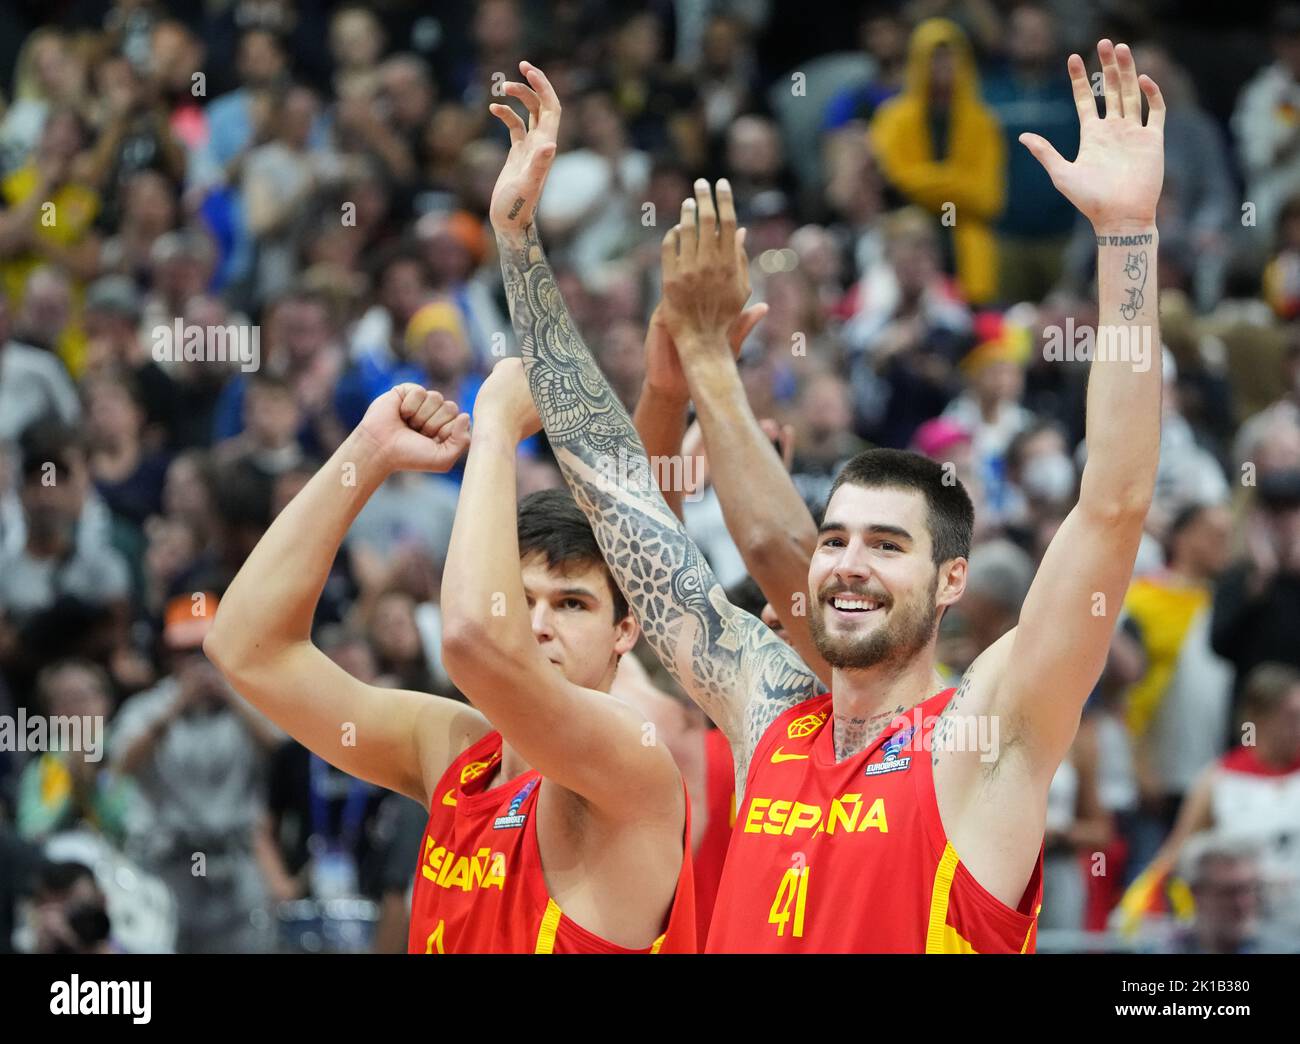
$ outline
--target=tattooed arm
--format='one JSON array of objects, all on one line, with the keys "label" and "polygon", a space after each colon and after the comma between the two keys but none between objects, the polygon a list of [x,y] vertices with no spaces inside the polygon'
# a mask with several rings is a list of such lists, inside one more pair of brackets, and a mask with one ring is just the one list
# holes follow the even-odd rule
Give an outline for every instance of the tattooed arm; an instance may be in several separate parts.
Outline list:
[{"label": "tattooed arm", "polygon": [[737,759],[737,777],[743,784],[751,751],[764,730],[784,709],[816,693],[816,679],[791,649],[760,621],[729,604],[711,569],[655,486],[644,449],[629,418],[573,326],[540,243],[534,221],[535,208],[554,150],[560,110],[552,86],[535,66],[520,63],[529,85],[511,83],[504,90],[529,108],[529,127],[506,105],[491,106],[511,131],[512,149],[493,195],[492,211],[510,309],[535,404],[570,489],[587,516],[613,576],[628,599],[653,650],[683,688],[727,735]]},{"label": "tattooed arm", "polygon": [[[1082,706],[1101,673],[1152,498],[1160,443],[1162,373],[1156,302],[1156,207],[1162,182],[1164,102],[1150,77],[1139,77],[1129,48],[1103,40],[1098,46],[1105,81],[1106,117],[1099,119],[1082,60],[1075,54],[1068,62],[1082,128],[1078,159],[1067,164],[1044,139],[1028,134],[1021,138],[1051,175],[1054,183],[1094,224],[1099,250],[1099,324],[1087,395],[1087,458],[1078,502],[1053,537],[1023,606],[1017,627],[984,655],[1003,659],[992,681],[991,704],[1023,744],[1033,777],[1048,781],[1068,751],[1078,726]],[[1149,102],[1149,120],[1142,122],[1142,96]]]}]

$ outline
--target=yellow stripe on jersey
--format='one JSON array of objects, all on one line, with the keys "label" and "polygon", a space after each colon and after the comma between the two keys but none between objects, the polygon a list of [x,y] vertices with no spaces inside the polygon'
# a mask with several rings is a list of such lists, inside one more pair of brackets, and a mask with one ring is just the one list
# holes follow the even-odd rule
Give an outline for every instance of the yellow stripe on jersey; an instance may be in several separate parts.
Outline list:
[{"label": "yellow stripe on jersey", "polygon": [[[926,953],[971,952],[967,943],[967,951],[952,950],[947,919],[951,887],[959,858],[949,841],[945,848],[935,872],[926,942]],[[953,930],[952,935],[960,938]]]},{"label": "yellow stripe on jersey", "polygon": [[949,954],[974,954],[978,953],[968,941],[955,930],[951,925],[945,924],[943,931],[942,949],[933,952]]},{"label": "yellow stripe on jersey", "polygon": [[554,953],[555,938],[562,911],[553,899],[548,898],[548,902],[540,926],[534,953],[539,954],[550,954]]},{"label": "yellow stripe on jersey", "polygon": [[664,933],[654,941],[650,950],[650,954],[658,954],[666,938],[666,933]]},{"label": "yellow stripe on jersey", "polygon": [[1034,923],[1032,923],[1027,931],[1020,953],[1026,954],[1035,923],[1038,916],[1041,911],[1041,904],[1039,904],[1034,911]]}]

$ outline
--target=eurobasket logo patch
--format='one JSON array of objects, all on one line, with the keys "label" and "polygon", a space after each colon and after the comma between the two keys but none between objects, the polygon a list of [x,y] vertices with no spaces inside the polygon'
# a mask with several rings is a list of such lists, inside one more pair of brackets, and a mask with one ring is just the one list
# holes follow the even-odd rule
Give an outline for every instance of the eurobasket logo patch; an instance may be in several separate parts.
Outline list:
[{"label": "eurobasket logo patch", "polygon": [[887,740],[883,748],[883,756],[881,762],[871,763],[866,766],[865,775],[872,776],[906,770],[910,767],[911,757],[898,757],[916,731],[914,726],[908,726]]},{"label": "eurobasket logo patch", "polygon": [[495,829],[507,829],[521,827],[526,820],[526,814],[519,814],[519,809],[538,781],[534,779],[525,784],[523,788],[513,797],[509,806],[507,815],[495,818],[493,825]]},{"label": "eurobasket logo patch", "polygon": [[815,732],[823,725],[829,714],[827,709],[819,712],[811,713],[800,717],[789,723],[787,727],[787,735],[789,739],[795,739],[807,736]]}]

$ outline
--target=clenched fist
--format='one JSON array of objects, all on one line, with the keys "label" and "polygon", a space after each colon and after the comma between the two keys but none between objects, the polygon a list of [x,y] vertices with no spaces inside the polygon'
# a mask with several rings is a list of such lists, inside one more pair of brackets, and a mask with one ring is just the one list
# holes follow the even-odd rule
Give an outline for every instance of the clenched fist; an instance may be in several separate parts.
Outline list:
[{"label": "clenched fist", "polygon": [[372,401],[357,430],[375,444],[386,467],[391,470],[445,472],[452,467],[468,445],[470,436],[470,417],[438,392],[405,382]]}]

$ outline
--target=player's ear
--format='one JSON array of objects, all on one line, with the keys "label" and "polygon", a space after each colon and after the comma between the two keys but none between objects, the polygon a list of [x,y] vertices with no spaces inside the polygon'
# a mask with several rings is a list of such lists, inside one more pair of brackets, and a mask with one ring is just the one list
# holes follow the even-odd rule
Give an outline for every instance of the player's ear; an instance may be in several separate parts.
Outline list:
[{"label": "player's ear", "polygon": [[965,557],[957,557],[941,564],[938,569],[939,579],[935,597],[937,606],[942,607],[951,605],[958,601],[964,592],[967,580],[969,564]]},{"label": "player's ear", "polygon": [[617,632],[614,647],[614,651],[617,656],[621,656],[633,649],[640,637],[641,630],[633,614],[630,610],[615,625]]}]

